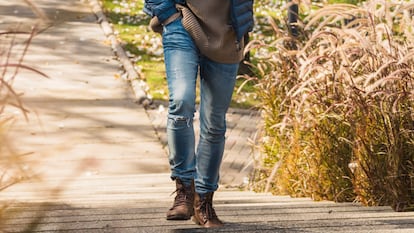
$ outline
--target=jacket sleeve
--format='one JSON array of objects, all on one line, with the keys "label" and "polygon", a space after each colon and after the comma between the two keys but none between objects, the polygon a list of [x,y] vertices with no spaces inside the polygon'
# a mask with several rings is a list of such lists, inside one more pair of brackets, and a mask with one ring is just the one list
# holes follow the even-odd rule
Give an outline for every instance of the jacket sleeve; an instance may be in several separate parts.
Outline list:
[{"label": "jacket sleeve", "polygon": [[146,12],[150,14],[152,16],[157,16],[158,20],[162,23],[163,22],[175,13],[178,12],[175,6],[175,4],[174,0],[145,0],[145,4]]}]

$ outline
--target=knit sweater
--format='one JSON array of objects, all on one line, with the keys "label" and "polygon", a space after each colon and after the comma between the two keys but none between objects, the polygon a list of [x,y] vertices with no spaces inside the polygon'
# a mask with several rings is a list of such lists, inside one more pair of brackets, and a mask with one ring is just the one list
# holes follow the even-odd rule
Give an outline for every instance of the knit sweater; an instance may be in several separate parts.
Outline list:
[{"label": "knit sweater", "polygon": [[[253,25],[253,0],[187,0],[184,4],[183,0],[145,0],[144,12],[154,17],[151,23],[157,22],[161,24],[165,24],[171,20],[175,16],[177,12],[181,11],[183,15],[183,25],[191,34],[202,54],[217,62],[230,63],[236,63],[243,59],[244,35],[252,29]],[[173,5],[175,3],[180,5]]]}]

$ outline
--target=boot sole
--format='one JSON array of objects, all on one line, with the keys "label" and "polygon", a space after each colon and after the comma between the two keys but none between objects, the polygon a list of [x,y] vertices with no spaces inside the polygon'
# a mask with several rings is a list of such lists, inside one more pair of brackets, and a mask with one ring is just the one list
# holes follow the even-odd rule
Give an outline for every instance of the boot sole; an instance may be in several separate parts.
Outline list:
[{"label": "boot sole", "polygon": [[221,224],[219,224],[211,226],[207,224],[204,224],[204,225],[200,223],[200,221],[194,216],[192,216],[191,220],[196,224],[204,228],[219,228],[224,226],[224,222],[221,222]]},{"label": "boot sole", "polygon": [[166,220],[167,219],[168,220],[188,220],[192,217],[191,216],[183,215],[174,215],[172,216],[167,216]]}]

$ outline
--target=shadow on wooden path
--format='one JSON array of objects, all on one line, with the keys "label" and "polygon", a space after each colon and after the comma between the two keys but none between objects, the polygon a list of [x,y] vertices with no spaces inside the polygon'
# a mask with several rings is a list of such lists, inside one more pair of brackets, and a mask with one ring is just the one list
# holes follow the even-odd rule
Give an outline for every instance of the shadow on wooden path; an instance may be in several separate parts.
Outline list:
[{"label": "shadow on wooden path", "polygon": [[[3,115],[16,117],[10,136],[15,143],[14,148],[19,152],[33,152],[25,157],[21,172],[35,173],[39,179],[20,183],[0,192],[0,232],[146,232],[328,232],[414,232],[414,212],[396,213],[389,207],[364,207],[350,203],[314,202],[308,199],[269,195],[237,190],[231,185],[223,185],[215,195],[215,205],[218,215],[226,223],[223,228],[210,230],[201,229],[190,221],[165,221],[165,215],[172,202],[174,187],[169,178],[167,156],[156,130],[161,127],[143,107],[133,103],[134,95],[126,81],[116,77],[122,70],[88,3],[84,1],[71,0],[67,1],[40,0],[35,2],[54,20],[54,24],[44,30],[33,39],[25,62],[48,74],[49,79],[44,79],[29,71],[21,70],[13,85],[16,91],[24,94],[22,100],[30,111],[28,123],[14,108],[8,108]],[[0,0],[1,30],[5,30],[19,22],[27,31],[36,21],[32,12],[22,1]],[[248,127],[241,124],[242,115],[235,114],[230,116],[229,148],[236,156],[241,147],[235,142],[244,137],[238,127]],[[241,161],[233,161],[237,156],[225,157],[225,170],[233,168],[227,177],[229,183],[245,178],[246,158]],[[16,51],[21,51],[22,43],[27,39],[23,36],[16,38]],[[8,175],[17,171],[2,165]],[[7,181],[8,176],[2,176],[2,182]]]}]

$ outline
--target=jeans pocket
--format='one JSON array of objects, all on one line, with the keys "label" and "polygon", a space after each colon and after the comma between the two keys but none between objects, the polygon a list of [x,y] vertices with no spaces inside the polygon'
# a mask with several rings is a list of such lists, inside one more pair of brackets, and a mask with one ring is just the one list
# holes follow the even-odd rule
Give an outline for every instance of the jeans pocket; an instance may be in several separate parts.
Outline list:
[{"label": "jeans pocket", "polygon": [[181,21],[182,17],[183,16],[180,16],[173,20],[174,21],[168,22],[169,23],[163,25],[164,29],[165,32],[165,30],[169,31],[172,31],[177,30],[180,26],[182,27]]},{"label": "jeans pocket", "polygon": [[163,23],[164,26],[166,26],[182,18],[182,16],[180,12],[178,12],[176,13],[171,16],[166,20]]},{"label": "jeans pocket", "polygon": [[183,26],[182,22],[182,18],[181,16],[176,19],[170,23],[166,25],[164,25],[162,35],[164,49],[194,49],[196,48],[192,39],[192,38],[187,31]]}]

